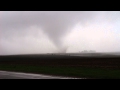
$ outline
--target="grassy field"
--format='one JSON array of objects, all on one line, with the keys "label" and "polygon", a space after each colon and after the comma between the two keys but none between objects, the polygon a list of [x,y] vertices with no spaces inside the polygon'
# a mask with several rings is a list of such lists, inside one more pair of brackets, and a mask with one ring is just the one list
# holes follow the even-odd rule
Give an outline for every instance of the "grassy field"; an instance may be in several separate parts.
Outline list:
[{"label": "grassy field", "polygon": [[120,79],[120,57],[101,57],[103,58],[97,57],[78,57],[60,56],[49,56],[51,55],[46,56],[42,55],[43,56],[37,55],[39,56],[31,56],[27,55],[29,56],[10,56],[0,57],[0,70],[12,71],[23,72],[37,73],[44,74],[52,75],[63,76],[74,77],[78,77],[83,78],[81,77],[87,78],[110,79]]}]

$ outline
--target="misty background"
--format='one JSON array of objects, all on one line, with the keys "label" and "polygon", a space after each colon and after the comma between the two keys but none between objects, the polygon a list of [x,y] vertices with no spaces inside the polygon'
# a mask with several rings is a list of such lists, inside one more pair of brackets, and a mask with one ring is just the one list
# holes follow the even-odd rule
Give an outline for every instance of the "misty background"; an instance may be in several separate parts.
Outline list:
[{"label": "misty background", "polygon": [[97,52],[120,52],[120,12],[118,11],[0,11],[0,55],[15,54],[29,54],[50,53],[57,53],[66,50],[67,53],[71,53],[75,52],[76,53],[80,51],[87,50],[94,50]]}]

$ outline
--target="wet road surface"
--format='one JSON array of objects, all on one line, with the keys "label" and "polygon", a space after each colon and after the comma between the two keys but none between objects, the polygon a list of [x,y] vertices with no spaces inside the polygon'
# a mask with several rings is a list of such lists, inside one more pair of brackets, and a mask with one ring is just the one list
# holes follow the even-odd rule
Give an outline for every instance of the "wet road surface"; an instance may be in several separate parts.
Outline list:
[{"label": "wet road surface", "polygon": [[0,71],[0,79],[78,79],[76,78],[61,77],[53,76],[38,74],[37,74],[23,73],[12,72],[4,71]]}]

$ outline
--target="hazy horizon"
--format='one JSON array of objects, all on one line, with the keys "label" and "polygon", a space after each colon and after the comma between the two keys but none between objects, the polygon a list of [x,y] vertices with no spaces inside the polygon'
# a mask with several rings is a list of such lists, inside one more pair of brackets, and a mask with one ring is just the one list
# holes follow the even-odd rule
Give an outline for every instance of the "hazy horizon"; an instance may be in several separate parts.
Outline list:
[{"label": "hazy horizon", "polygon": [[57,53],[61,52],[72,53],[77,53],[81,51],[87,50],[88,51],[93,50],[97,52],[120,52],[120,11],[0,11],[0,55],[17,54],[30,54],[51,53]]}]

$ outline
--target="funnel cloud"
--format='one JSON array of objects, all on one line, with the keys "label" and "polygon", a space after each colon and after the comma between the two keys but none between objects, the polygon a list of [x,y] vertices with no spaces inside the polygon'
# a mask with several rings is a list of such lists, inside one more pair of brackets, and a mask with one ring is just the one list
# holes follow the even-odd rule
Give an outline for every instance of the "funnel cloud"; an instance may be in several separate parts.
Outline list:
[{"label": "funnel cloud", "polygon": [[120,12],[118,11],[0,11],[0,54],[24,54],[41,53],[45,53],[66,52],[64,53],[71,52],[77,52],[85,50],[94,50],[100,52],[109,52],[120,51]]}]

